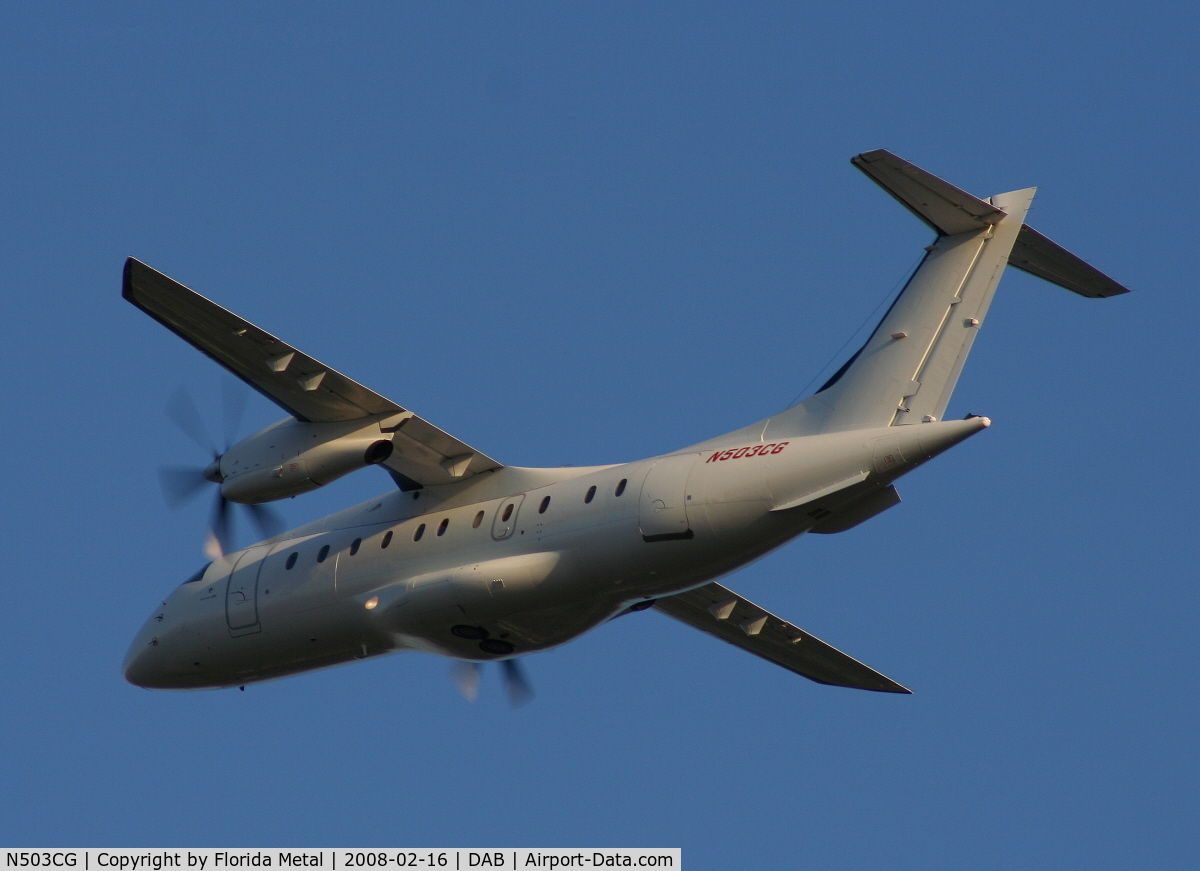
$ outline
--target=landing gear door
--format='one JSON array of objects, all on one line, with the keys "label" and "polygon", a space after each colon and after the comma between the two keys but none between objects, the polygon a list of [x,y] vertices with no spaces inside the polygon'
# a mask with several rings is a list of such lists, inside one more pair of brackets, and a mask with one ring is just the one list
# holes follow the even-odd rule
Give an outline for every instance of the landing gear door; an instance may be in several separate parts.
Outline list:
[{"label": "landing gear door", "polygon": [[506,539],[512,535],[516,528],[520,506],[524,498],[524,494],[519,494],[502,501],[498,508],[493,522],[492,537],[497,541]]},{"label": "landing gear door", "polygon": [[643,483],[639,505],[639,523],[644,541],[649,542],[693,538],[687,513],[687,485],[690,472],[699,454],[692,453],[664,458],[656,461]]},{"label": "landing gear door", "polygon": [[237,636],[255,633],[261,631],[258,618],[257,599],[258,576],[263,563],[263,559],[270,550],[270,546],[257,546],[248,549],[241,555],[227,581],[226,606],[227,620],[231,635]]}]

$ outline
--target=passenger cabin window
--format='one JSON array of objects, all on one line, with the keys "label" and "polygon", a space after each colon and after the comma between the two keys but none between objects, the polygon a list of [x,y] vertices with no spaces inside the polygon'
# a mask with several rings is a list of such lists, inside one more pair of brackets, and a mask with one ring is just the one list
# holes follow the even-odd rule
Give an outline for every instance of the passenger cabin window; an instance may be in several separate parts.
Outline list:
[{"label": "passenger cabin window", "polygon": [[539,507],[538,512],[540,514],[544,514],[549,506],[551,500],[551,496],[546,496],[542,501]]},{"label": "passenger cabin window", "polygon": [[439,525],[437,532],[437,536],[441,536],[445,533],[449,523],[449,518],[444,518]]},{"label": "passenger cabin window", "polygon": [[615,492],[615,496],[620,497],[625,490],[627,483],[627,479],[621,479],[616,487]]},{"label": "passenger cabin window", "polygon": [[295,565],[298,558],[298,552],[292,552],[288,557],[284,567],[288,570],[291,570]]},{"label": "passenger cabin window", "polygon": [[424,533],[426,526],[425,524],[420,524],[415,532],[413,540],[418,542],[422,537]]},{"label": "passenger cabin window", "polygon": [[594,485],[589,488],[585,497],[585,503],[589,503],[593,500],[595,496],[598,488]]},{"label": "passenger cabin window", "polygon": [[507,522],[511,517],[515,506],[511,503],[505,507],[503,514],[501,518],[501,522]]},{"label": "passenger cabin window", "polygon": [[481,524],[483,520],[485,515],[485,511],[479,511],[475,516],[472,524],[472,528],[478,528]]},{"label": "passenger cabin window", "polygon": [[386,549],[390,544],[393,537],[393,531],[388,531],[383,537],[380,545],[381,549]]},{"label": "passenger cabin window", "polygon": [[361,546],[362,540],[361,538],[356,538],[352,543],[349,552],[351,556],[356,555]]},{"label": "passenger cabin window", "polygon": [[330,545],[324,545],[319,551],[317,559],[318,563],[323,563],[328,556],[330,549]]}]

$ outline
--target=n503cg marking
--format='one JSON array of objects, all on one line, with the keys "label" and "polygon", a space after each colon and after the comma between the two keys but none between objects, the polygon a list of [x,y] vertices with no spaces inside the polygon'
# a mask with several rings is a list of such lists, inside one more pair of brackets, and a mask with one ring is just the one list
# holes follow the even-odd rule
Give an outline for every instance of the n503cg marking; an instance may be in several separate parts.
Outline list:
[{"label": "n503cg marking", "polygon": [[780,453],[789,444],[788,440],[783,442],[756,445],[716,452],[705,461],[714,462]]}]

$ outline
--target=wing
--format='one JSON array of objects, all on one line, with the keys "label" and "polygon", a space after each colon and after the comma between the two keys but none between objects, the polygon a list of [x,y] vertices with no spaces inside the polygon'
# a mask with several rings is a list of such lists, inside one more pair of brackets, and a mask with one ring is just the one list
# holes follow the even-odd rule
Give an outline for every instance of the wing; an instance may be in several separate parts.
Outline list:
[{"label": "wing", "polygon": [[711,583],[698,589],[657,600],[654,607],[670,616],[818,683],[882,692],[907,693],[911,691],[797,627],[773,615],[719,584]]},{"label": "wing", "polygon": [[491,469],[502,468],[500,464],[396,404],[298,350],[132,257],[124,265],[123,297],[302,422],[335,422],[387,415],[385,431],[393,432],[393,454],[384,464],[419,485],[441,484]]}]

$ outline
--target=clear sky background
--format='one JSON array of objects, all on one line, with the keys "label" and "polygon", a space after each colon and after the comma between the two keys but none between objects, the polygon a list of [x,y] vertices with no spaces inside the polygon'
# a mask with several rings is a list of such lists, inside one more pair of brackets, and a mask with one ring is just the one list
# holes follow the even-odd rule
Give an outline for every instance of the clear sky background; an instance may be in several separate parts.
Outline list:
[{"label": "clear sky background", "polygon": [[[686,868],[1059,869],[1197,868],[1198,850],[1197,352],[1196,231],[1199,15],[1195,3],[1019,2],[998,4],[886,3],[7,4],[0,29],[0,194],[3,205],[4,545],[0,655],[0,846],[682,846]],[[856,332],[917,260],[931,233],[848,164],[851,155],[883,146],[980,196],[1039,184],[1029,223],[1136,290],[1116,300],[1087,300],[1010,269],[948,413],[991,415],[996,425],[900,482],[904,504],[843,535],[801,538],[725,583],[915,690],[908,698],[817,686],[651,611],[618,620],[562,648],[526,658],[537,699],[512,711],[491,668],[475,704],[457,695],[443,660],[410,653],[227,692],[153,693],[124,684],[119,668],[129,640],[160,599],[198,567],[208,501],[168,512],[154,470],[205,458],[163,415],[171,392],[186,384],[220,431],[219,369],[119,298],[121,262],[132,254],[510,465],[617,463],[671,450],[754,421],[788,404],[854,350]],[[368,469],[281,507],[295,525],[389,489],[384,473]],[[253,394],[242,435],[281,413]]]}]

